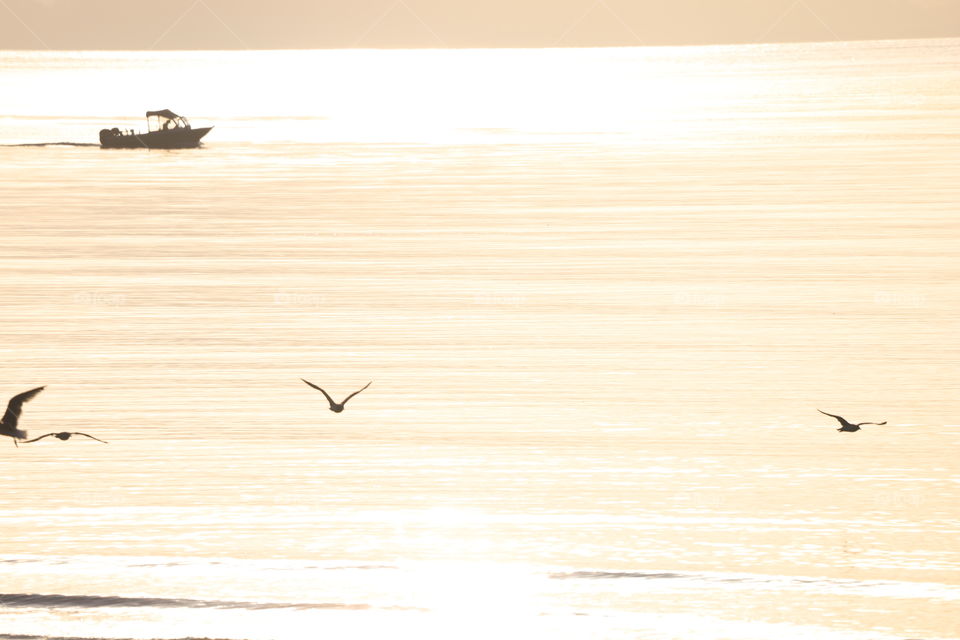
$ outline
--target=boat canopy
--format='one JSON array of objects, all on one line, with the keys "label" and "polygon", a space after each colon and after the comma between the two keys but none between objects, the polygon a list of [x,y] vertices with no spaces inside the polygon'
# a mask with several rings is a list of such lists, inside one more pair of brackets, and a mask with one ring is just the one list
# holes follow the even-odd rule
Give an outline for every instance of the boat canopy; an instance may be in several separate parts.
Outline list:
[{"label": "boat canopy", "polygon": [[146,117],[148,118],[156,116],[168,119],[175,119],[181,117],[175,113],[168,109],[164,109],[157,111],[146,111]]},{"label": "boat canopy", "polygon": [[148,123],[148,131],[167,130],[173,128],[191,128],[189,123],[185,117],[180,116],[168,109],[154,111],[147,111],[146,116]]}]

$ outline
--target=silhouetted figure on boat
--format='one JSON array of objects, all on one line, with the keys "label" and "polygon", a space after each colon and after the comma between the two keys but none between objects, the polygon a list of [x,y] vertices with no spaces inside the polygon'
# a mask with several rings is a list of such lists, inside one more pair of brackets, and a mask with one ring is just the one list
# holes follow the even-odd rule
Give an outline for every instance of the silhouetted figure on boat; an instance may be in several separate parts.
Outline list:
[{"label": "silhouetted figure on boat", "polygon": [[372,381],[367,383],[364,387],[346,397],[341,403],[337,403],[320,387],[306,380],[301,378],[301,380],[311,387],[320,391],[325,396],[330,406],[330,410],[336,413],[341,413],[344,409],[344,405],[352,398],[371,385]]},{"label": "silhouetted figure on boat", "polygon": [[840,416],[828,413],[821,410],[817,409],[820,413],[837,419],[842,426],[837,430],[841,432],[854,432],[859,431],[862,425],[876,425],[881,426],[887,424],[886,421],[878,423],[870,422],[852,423]]},{"label": "silhouetted figure on boat", "polygon": [[26,439],[27,432],[17,428],[22,411],[22,406],[42,391],[46,387],[39,387],[14,396],[9,402],[5,413],[0,423],[0,435],[8,436],[12,438],[16,447],[17,441]]},{"label": "silhouetted figure on boat", "polygon": [[107,442],[88,434],[80,432],[56,432],[54,433],[50,433],[28,440],[23,441],[26,443],[32,443],[47,437],[53,436],[63,441],[69,440],[72,435],[78,435],[93,439],[106,444]]}]

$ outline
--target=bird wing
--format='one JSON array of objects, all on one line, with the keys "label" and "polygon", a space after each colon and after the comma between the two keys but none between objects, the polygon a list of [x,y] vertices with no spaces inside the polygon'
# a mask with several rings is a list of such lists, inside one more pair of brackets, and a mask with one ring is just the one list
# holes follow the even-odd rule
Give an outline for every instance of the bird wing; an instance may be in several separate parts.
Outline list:
[{"label": "bird wing", "polygon": [[30,443],[35,442],[44,438],[51,436],[55,436],[58,434],[54,432],[55,433],[49,433],[33,438],[32,439],[23,441],[25,443]]},{"label": "bird wing", "polygon": [[323,389],[316,385],[306,380],[301,378],[301,380],[311,387],[315,389],[320,391],[327,399],[331,406],[335,405],[335,403],[329,395]]},{"label": "bird wing", "polygon": [[100,439],[88,434],[81,432],[71,432],[75,435],[79,435],[87,437],[96,440],[105,444],[109,443]]},{"label": "bird wing", "polygon": [[887,420],[883,422],[878,423],[868,422],[860,423],[856,426],[869,425],[873,425],[882,426],[887,424]]},{"label": "bird wing", "polygon": [[350,399],[364,390],[372,384],[372,381],[370,381],[364,387],[357,391],[349,395],[345,398],[341,404],[346,404],[346,402],[350,400]]},{"label": "bird wing", "polygon": [[836,419],[841,422],[842,425],[845,421],[842,417],[832,414],[830,414],[821,410],[817,409],[821,414],[827,415]]},{"label": "bird wing", "polygon": [[11,428],[15,427],[22,412],[22,405],[41,392],[46,387],[39,387],[17,395],[11,398],[9,402],[4,416],[2,422]]}]

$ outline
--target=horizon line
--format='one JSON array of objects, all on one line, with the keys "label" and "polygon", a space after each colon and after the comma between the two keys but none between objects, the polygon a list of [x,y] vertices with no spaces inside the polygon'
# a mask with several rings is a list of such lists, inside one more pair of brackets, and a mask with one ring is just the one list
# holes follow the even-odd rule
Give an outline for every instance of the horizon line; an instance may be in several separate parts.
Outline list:
[{"label": "horizon line", "polygon": [[484,46],[443,47],[439,46],[405,47],[315,47],[308,48],[284,47],[256,48],[245,47],[225,48],[145,48],[141,49],[115,48],[96,49],[92,48],[75,49],[63,48],[0,48],[0,52],[45,52],[138,53],[223,52],[276,52],[299,51],[392,51],[399,52],[422,51],[535,51],[558,50],[627,49],[648,49],[710,47],[729,47],[844,43],[867,42],[896,42],[950,40],[960,40],[960,35],[953,36],[914,36],[891,38],[813,39],[806,39],[771,41],[740,41],[666,44],[570,45],[534,46],[508,46],[504,45]]}]

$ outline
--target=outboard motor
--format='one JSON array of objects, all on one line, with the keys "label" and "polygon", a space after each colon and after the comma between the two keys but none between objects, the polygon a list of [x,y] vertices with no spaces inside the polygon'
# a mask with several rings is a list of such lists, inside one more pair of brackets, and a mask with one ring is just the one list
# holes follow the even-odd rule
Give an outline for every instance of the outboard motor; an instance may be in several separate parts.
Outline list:
[{"label": "outboard motor", "polygon": [[107,145],[112,138],[116,137],[120,133],[118,128],[111,129],[101,129],[99,133],[99,138],[101,145]]}]

